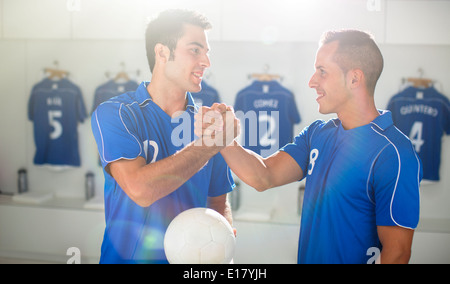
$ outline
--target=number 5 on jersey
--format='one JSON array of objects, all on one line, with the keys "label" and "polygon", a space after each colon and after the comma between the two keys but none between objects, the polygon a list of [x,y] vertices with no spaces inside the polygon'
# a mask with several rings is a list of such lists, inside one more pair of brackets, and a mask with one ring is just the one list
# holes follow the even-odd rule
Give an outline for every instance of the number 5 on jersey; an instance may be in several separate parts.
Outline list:
[{"label": "number 5 on jersey", "polygon": [[62,111],[58,110],[52,110],[48,112],[48,117],[50,126],[53,127],[53,131],[50,134],[50,139],[55,140],[61,137],[63,132],[63,128],[61,122],[57,119],[61,119],[63,114],[62,115]]}]

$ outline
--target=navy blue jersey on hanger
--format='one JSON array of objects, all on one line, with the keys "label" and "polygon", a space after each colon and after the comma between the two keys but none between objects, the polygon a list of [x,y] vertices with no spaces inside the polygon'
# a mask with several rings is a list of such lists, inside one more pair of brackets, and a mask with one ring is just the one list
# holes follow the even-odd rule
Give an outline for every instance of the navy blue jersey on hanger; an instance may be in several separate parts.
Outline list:
[{"label": "navy blue jersey on hanger", "polygon": [[202,90],[200,92],[191,94],[196,104],[199,105],[211,107],[214,103],[220,103],[220,97],[217,90],[209,85],[202,81],[201,86],[202,86]]},{"label": "navy blue jersey on hanger", "polygon": [[130,91],[135,91],[139,87],[139,83],[132,80],[122,83],[117,82],[114,80],[109,80],[109,81],[101,85],[97,88],[95,92],[94,101],[93,105],[92,112],[102,103],[112,98]]},{"label": "navy blue jersey on hanger", "polygon": [[432,87],[424,89],[412,87],[408,88],[392,97],[388,105],[388,109],[392,112],[394,123],[403,133],[409,137],[423,163],[424,179],[435,181],[439,181],[440,177],[439,173],[441,157],[441,151],[442,137],[445,133],[450,134],[450,104],[449,99]]},{"label": "navy blue jersey on hanger", "polygon": [[36,153],[34,159],[35,165],[74,166],[81,166],[78,145],[78,132],[77,130],[78,122],[83,122],[86,117],[86,110],[81,91],[79,87],[66,79],[62,79],[58,81],[54,81],[47,78],[34,86],[32,90],[28,105],[28,119],[34,122],[34,136],[36,148]]},{"label": "navy blue jersey on hanger", "polygon": [[270,81],[266,82],[260,81],[255,81],[249,86],[240,91],[237,95],[234,107],[237,115],[241,120],[242,133],[241,136],[241,142],[242,146],[255,152],[265,157],[269,156],[274,153],[281,147],[293,141],[293,126],[301,121],[300,117],[293,94],[276,81]]}]

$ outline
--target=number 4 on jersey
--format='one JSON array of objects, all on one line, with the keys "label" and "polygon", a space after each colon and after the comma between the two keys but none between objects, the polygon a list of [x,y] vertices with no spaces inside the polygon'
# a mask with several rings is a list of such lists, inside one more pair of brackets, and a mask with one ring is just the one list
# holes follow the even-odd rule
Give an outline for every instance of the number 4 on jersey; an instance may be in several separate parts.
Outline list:
[{"label": "number 4 on jersey", "polygon": [[422,137],[423,137],[423,122],[418,121],[413,124],[409,137],[411,141],[411,142],[414,146],[417,153],[420,153],[421,148],[425,142]]}]

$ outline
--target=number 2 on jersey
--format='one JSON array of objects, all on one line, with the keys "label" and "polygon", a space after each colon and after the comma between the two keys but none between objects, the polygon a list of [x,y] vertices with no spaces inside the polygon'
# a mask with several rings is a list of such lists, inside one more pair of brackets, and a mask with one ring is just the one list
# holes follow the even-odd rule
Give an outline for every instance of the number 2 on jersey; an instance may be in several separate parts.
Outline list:
[{"label": "number 2 on jersey", "polygon": [[152,159],[150,163],[152,163],[156,162],[157,157],[159,152],[159,148],[158,144],[154,141],[150,140],[147,140],[143,142],[144,147],[144,151],[147,158],[148,156],[149,150],[149,146],[153,147],[154,150]]},{"label": "number 2 on jersey", "polygon": [[[261,134],[260,140],[260,145],[263,147],[272,146],[277,144],[278,140],[279,139],[276,139],[278,133],[275,133],[277,129],[276,127],[277,125],[277,120],[272,116],[264,114],[260,114],[259,119],[260,136]],[[265,134],[263,131],[261,130],[265,130]],[[263,132],[264,134],[260,133]]]}]

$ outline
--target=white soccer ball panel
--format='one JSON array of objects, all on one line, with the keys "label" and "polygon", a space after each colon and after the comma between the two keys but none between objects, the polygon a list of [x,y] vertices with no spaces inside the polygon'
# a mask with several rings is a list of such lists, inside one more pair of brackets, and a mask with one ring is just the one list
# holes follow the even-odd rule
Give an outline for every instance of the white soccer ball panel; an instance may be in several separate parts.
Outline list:
[{"label": "white soccer ball panel", "polygon": [[228,228],[224,223],[217,223],[210,227],[210,228],[213,240],[218,243],[226,243],[229,238],[233,238],[234,240],[234,234],[231,228],[232,227]]},{"label": "white soccer ball panel", "polygon": [[225,256],[223,262],[220,264],[231,264],[229,263],[233,260],[235,252],[236,240],[233,232],[233,235],[226,240],[224,247],[225,245]]},{"label": "white soccer ball panel", "polygon": [[174,263],[170,262],[173,264],[200,264],[201,262],[201,258],[200,249],[197,247],[187,245],[186,244],[178,254],[177,257],[177,262]]},{"label": "white soccer ball panel", "polygon": [[186,244],[184,237],[182,233],[183,232],[179,232],[176,230],[172,229],[170,232],[169,229],[166,233],[166,237],[164,239],[164,246],[166,253],[166,255],[170,263],[174,262],[176,257],[182,249]]},{"label": "white soccer ball panel", "polygon": [[212,238],[210,227],[204,224],[199,223],[191,222],[191,226],[186,230],[182,232],[183,235],[187,245],[195,247],[199,249],[211,242]]},{"label": "white soccer ball panel", "polygon": [[223,244],[212,242],[210,242],[210,243],[201,249],[201,263],[204,264],[221,264],[225,257],[225,247]]},{"label": "white soccer ball panel", "polygon": [[196,215],[196,221],[198,221],[198,222],[206,225],[211,226],[219,222],[221,222],[221,220],[222,219],[218,218],[217,212],[211,209],[208,209],[203,212],[199,211]]},{"label": "white soccer ball panel", "polygon": [[231,226],[223,216],[214,210],[205,208],[194,208],[180,213],[170,224],[166,232],[164,243],[165,254],[170,264],[223,264],[230,263],[234,255],[235,239]]}]

